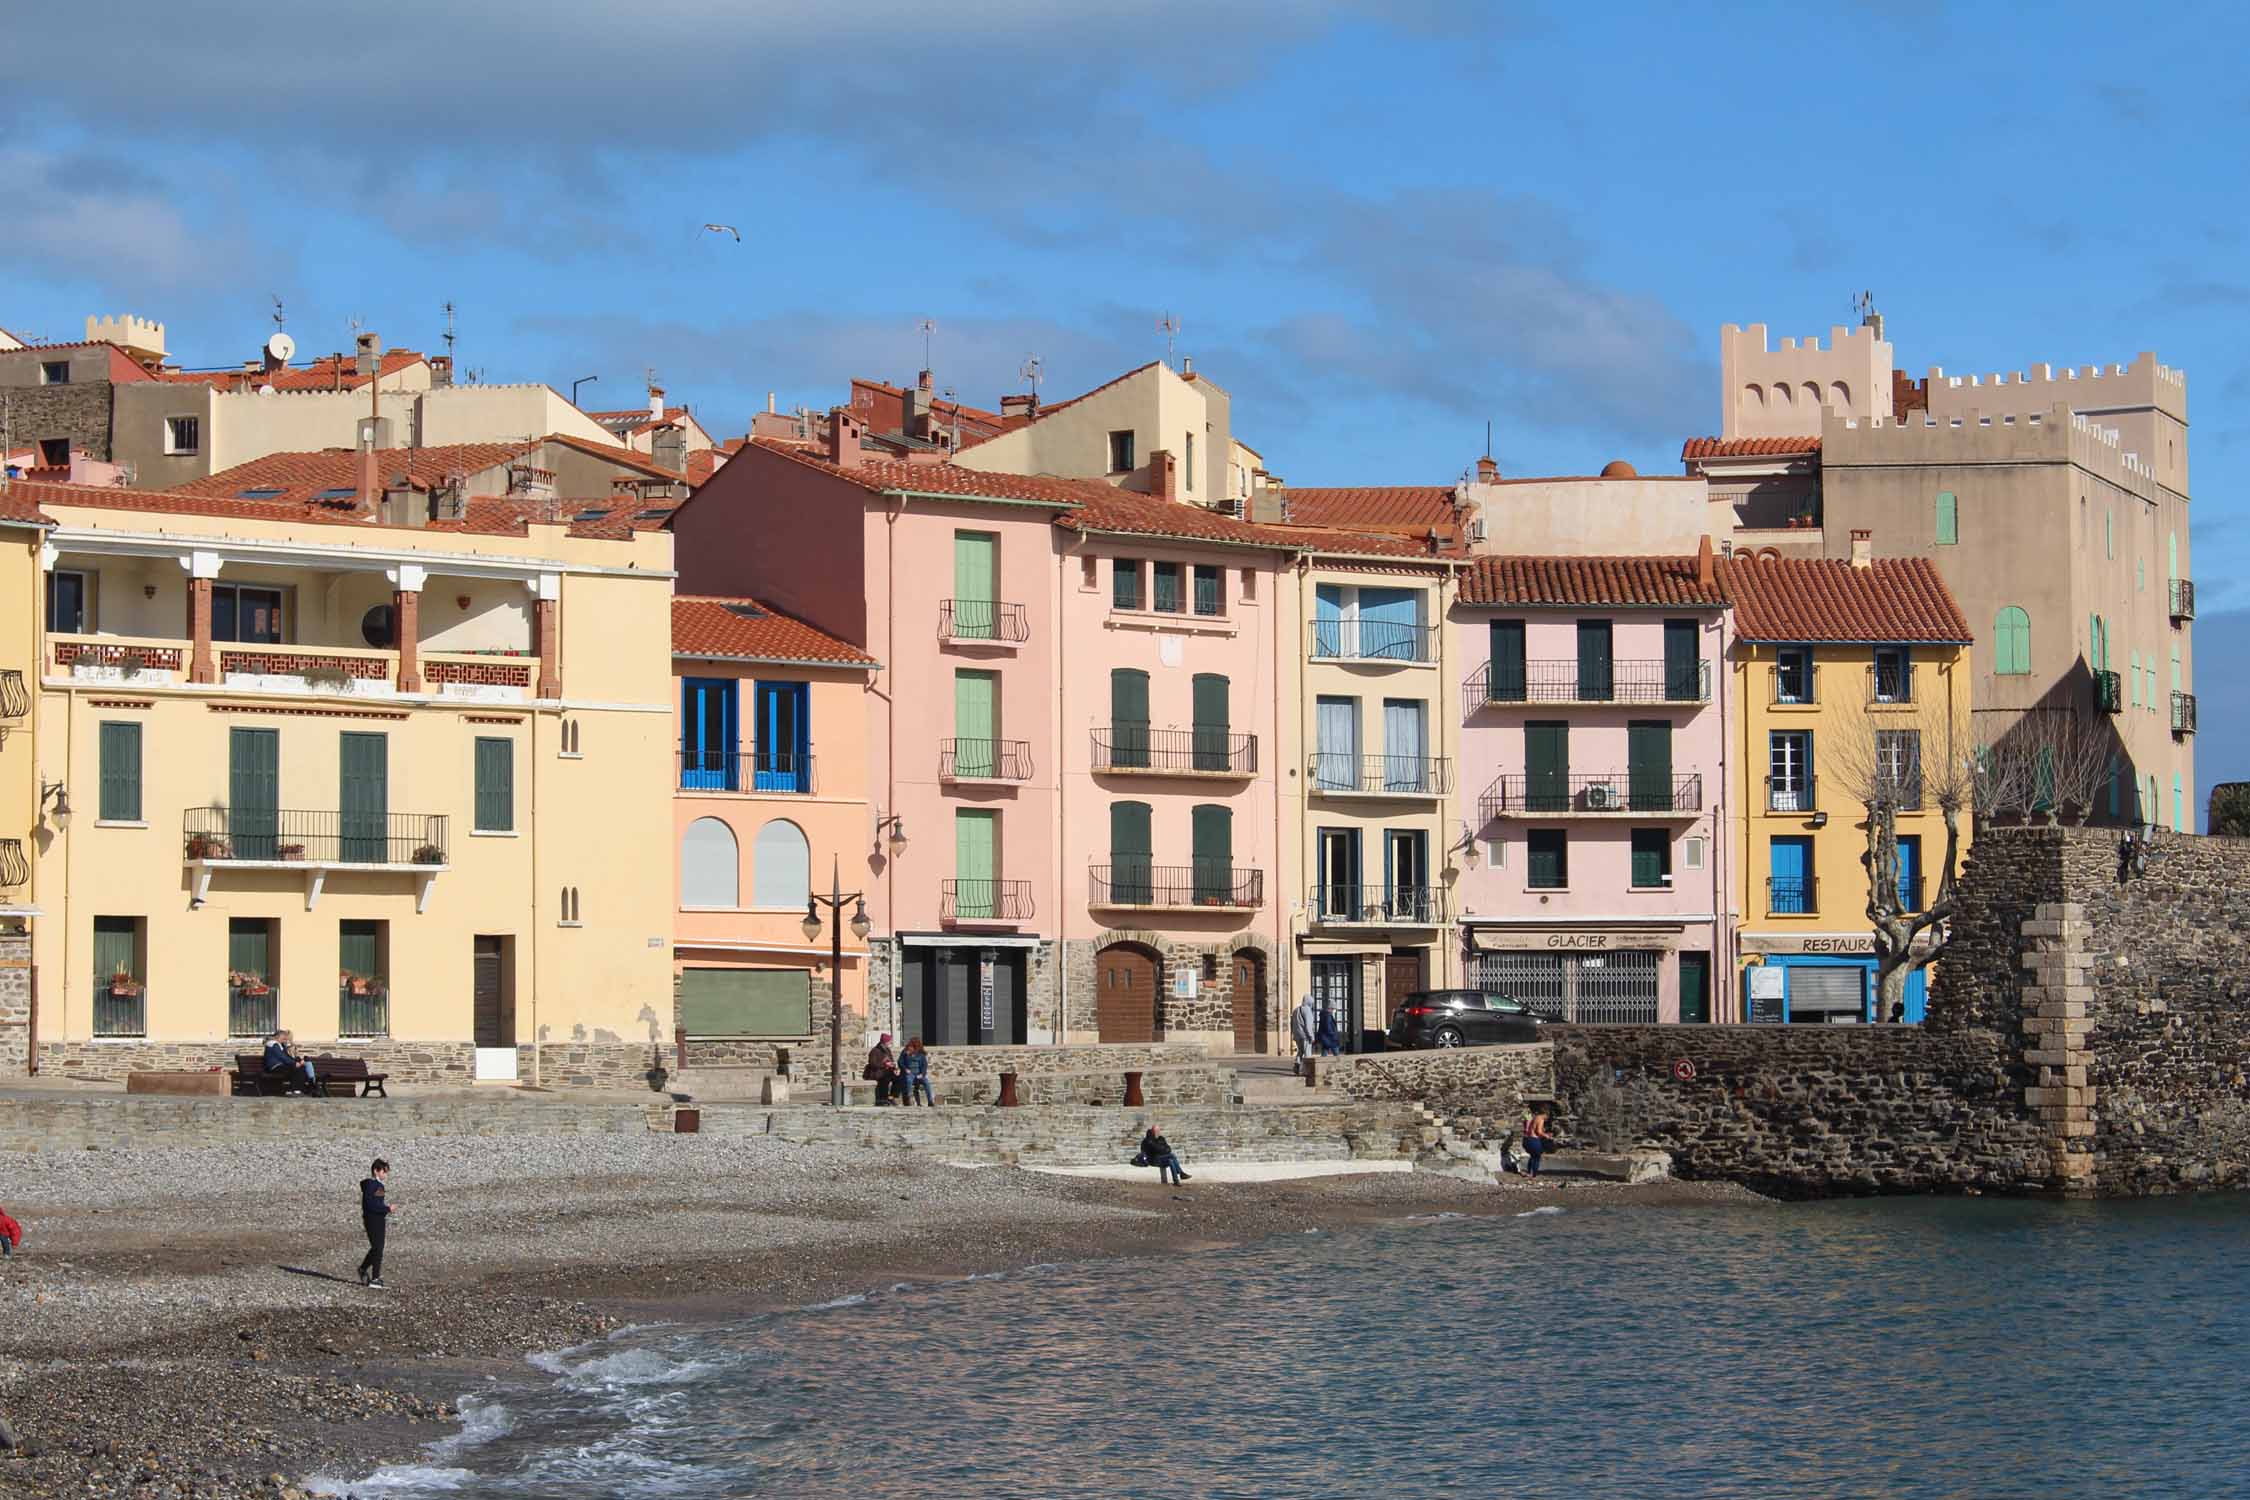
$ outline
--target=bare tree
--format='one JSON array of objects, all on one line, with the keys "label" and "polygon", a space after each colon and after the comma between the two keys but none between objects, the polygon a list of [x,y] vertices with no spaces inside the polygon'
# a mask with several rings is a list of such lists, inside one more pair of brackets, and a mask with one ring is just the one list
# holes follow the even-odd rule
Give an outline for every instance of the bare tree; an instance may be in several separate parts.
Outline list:
[{"label": "bare tree", "polygon": [[[1886,713],[1861,720],[1823,755],[1829,778],[1866,809],[1863,865],[1868,875],[1867,916],[1871,924],[1876,959],[1878,1020],[1901,1014],[1907,981],[1939,957],[1949,941],[1960,855],[1962,822],[1989,797],[2020,797],[2006,763],[1978,755],[1946,702],[1926,703],[1911,715]],[[1902,888],[1898,824],[1900,816],[1936,808],[1945,830],[1942,858],[1918,871],[1913,888]],[[1935,875],[1935,892],[1926,902],[1913,900]]]},{"label": "bare tree", "polygon": [[2091,819],[2112,782],[2116,766],[2115,741],[2104,726],[2066,708],[2051,707],[2030,711],[1997,742],[1978,745],[1975,756],[1973,793],[1976,819],[1980,824],[2011,817],[2025,822],[2048,818],[2082,825]]}]

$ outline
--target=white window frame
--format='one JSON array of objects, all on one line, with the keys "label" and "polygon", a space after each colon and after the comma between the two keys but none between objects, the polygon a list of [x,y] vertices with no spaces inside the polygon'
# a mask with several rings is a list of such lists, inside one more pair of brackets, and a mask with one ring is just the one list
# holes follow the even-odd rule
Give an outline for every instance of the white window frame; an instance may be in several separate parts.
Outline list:
[{"label": "white window frame", "polygon": [[[191,414],[164,417],[164,453],[168,456],[186,456],[199,454],[201,450],[200,437],[200,415]],[[187,430],[194,441],[183,444],[179,438],[182,423],[188,424]]]}]

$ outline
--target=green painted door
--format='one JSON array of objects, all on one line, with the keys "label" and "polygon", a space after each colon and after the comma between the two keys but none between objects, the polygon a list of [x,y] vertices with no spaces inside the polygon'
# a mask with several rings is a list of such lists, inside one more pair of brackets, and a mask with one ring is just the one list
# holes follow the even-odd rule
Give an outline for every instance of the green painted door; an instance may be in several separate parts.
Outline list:
[{"label": "green painted door", "polygon": [[1568,724],[1560,721],[1535,721],[1525,724],[1525,758],[1526,770],[1524,810],[1535,813],[1566,812],[1570,807],[1569,788]]},{"label": "green painted door", "polygon": [[1659,812],[1674,811],[1672,765],[1672,725],[1667,721],[1632,721],[1628,726],[1628,792],[1632,811]]},{"label": "green painted door", "polygon": [[1606,619],[1582,620],[1577,623],[1578,671],[1578,698],[1583,701],[1609,701],[1614,695],[1612,640],[1612,622]]},{"label": "green painted door", "polygon": [[388,848],[387,735],[347,732],[339,735],[340,786],[339,790],[340,860],[352,863],[404,863],[411,857],[412,850],[393,851]]},{"label": "green painted door", "polygon": [[956,886],[955,915],[963,918],[988,919],[995,915],[997,876],[996,826],[997,814],[989,810],[956,810]]},{"label": "green painted door", "polygon": [[1703,1024],[1710,1022],[1709,968],[1711,955],[1701,952],[1682,952],[1679,956],[1680,1022],[1692,1024]]},{"label": "green painted door", "polygon": [[228,830],[232,858],[270,860],[278,858],[278,730],[233,727],[229,736],[230,757]]},{"label": "green painted door", "polygon": [[1222,805],[1198,805],[1192,809],[1193,888],[1196,904],[1225,902],[1233,899],[1231,809]]},{"label": "green painted door", "polygon": [[1125,905],[1148,905],[1153,899],[1151,809],[1145,802],[1121,801],[1110,804],[1110,848],[1112,899]]},{"label": "green painted door", "polygon": [[955,533],[954,561],[955,567],[953,634],[956,638],[993,639],[997,636],[996,577],[997,536],[990,533],[959,531]]},{"label": "green painted door", "polygon": [[1111,765],[1120,768],[1147,768],[1150,764],[1149,690],[1147,673],[1136,669],[1113,669],[1111,674],[1112,700],[1110,733]]},{"label": "green painted door", "polygon": [[955,675],[955,775],[963,777],[990,777],[996,775],[997,701],[997,674],[986,672],[958,671]]},{"label": "green painted door", "polygon": [[1664,621],[1663,632],[1664,645],[1665,699],[1675,702],[1701,700],[1700,626],[1695,619],[1674,619]]},{"label": "green painted door", "polygon": [[1492,702],[1522,702],[1528,697],[1525,621],[1517,620],[1491,620],[1489,627],[1489,671],[1486,698]]},{"label": "green painted door", "polygon": [[1229,769],[1229,711],[1230,683],[1226,675],[1198,674],[1193,679],[1192,765],[1196,771],[1224,771]]}]

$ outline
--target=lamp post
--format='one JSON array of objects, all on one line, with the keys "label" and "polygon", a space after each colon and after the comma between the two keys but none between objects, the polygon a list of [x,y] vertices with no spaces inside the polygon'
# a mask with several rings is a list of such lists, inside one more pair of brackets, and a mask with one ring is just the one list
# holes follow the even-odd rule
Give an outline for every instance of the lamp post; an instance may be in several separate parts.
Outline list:
[{"label": "lamp post", "polygon": [[579,407],[578,391],[583,384],[596,382],[599,378],[598,374],[579,378],[573,381],[572,386],[571,400],[574,407]]},{"label": "lamp post", "polygon": [[847,1094],[841,1072],[842,1047],[841,1042],[842,999],[841,964],[842,909],[846,900],[856,903],[849,924],[855,938],[865,941],[871,930],[862,893],[842,893],[840,886],[840,862],[832,861],[832,891],[827,897],[808,891],[807,912],[800,926],[808,942],[816,940],[823,926],[818,908],[825,906],[830,910],[832,1003],[831,1008],[831,1106],[842,1107]]}]

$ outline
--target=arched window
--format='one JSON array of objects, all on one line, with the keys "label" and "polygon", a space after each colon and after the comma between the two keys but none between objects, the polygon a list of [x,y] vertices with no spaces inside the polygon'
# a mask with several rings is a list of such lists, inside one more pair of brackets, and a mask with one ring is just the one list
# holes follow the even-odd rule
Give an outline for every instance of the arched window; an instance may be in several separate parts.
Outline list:
[{"label": "arched window", "polygon": [[760,908],[795,908],[804,906],[810,886],[809,844],[798,825],[778,817],[762,825],[753,843],[753,905]]},{"label": "arched window", "polygon": [[1773,405],[1777,408],[1787,408],[1793,405],[1793,389],[1784,382],[1777,382],[1772,389]]},{"label": "arched window", "polygon": [[1763,389],[1759,384],[1751,383],[1744,387],[1745,404],[1754,408],[1762,408],[1765,404],[1765,394]]},{"label": "arched window", "polygon": [[725,821],[707,816],[691,823],[682,837],[680,874],[681,906],[686,907],[733,908],[739,904],[739,848],[734,833]]},{"label": "arched window", "polygon": [[2008,605],[1997,610],[1994,625],[1994,672],[2001,675],[2023,675],[2031,672],[2030,623],[2027,611],[2020,606]]},{"label": "arched window", "polygon": [[1840,412],[1849,412],[1851,403],[1850,391],[1847,384],[1839,381],[1830,383],[1830,401],[1834,408]]},{"label": "arched window", "polygon": [[1808,405],[1817,413],[1821,404],[1820,386],[1815,382],[1805,382],[1803,386],[1804,397]]}]

